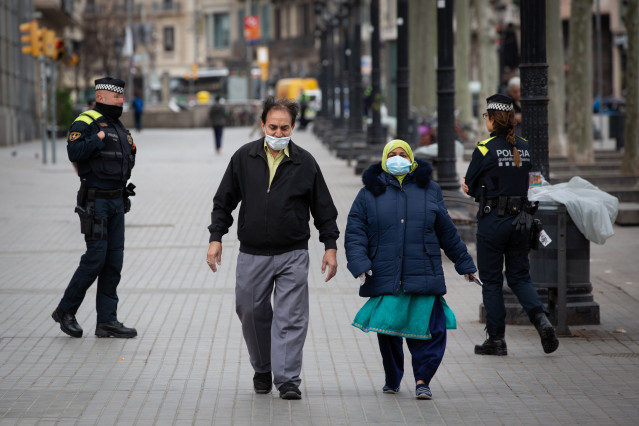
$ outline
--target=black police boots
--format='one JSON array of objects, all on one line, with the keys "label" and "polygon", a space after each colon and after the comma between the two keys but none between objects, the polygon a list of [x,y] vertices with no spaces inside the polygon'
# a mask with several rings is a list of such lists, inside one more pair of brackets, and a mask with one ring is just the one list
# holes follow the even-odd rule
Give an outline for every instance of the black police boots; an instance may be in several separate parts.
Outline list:
[{"label": "black police boots", "polygon": [[541,312],[534,316],[533,321],[532,321],[540,336],[543,349],[546,354],[552,353],[558,348],[559,344],[554,328],[548,319],[545,313]]},{"label": "black police boots", "polygon": [[137,337],[137,330],[133,328],[126,327],[121,323],[117,321],[110,321],[112,322],[97,323],[95,333],[96,337],[104,337],[127,338]]},{"label": "black police boots", "polygon": [[55,321],[60,324],[60,328],[63,332],[72,337],[78,338],[82,337],[83,330],[78,323],[75,317],[75,315],[64,312],[60,308],[56,308],[56,310],[51,315],[54,320]]},{"label": "black police boots", "polygon": [[475,345],[474,353],[480,355],[490,355],[503,356],[507,355],[507,347],[505,339],[503,335],[499,336],[492,336],[488,335],[490,336],[485,340],[483,344],[479,345]]}]

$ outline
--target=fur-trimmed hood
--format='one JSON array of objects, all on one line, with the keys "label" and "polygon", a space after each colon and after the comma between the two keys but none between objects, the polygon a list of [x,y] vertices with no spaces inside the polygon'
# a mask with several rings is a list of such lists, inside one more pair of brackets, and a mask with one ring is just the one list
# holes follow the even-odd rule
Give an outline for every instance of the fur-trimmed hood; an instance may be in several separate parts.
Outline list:
[{"label": "fur-trimmed hood", "polygon": [[[362,178],[364,185],[374,196],[378,196],[385,192],[386,186],[390,183],[389,178],[392,176],[382,170],[381,162],[372,165],[363,173]],[[427,187],[431,179],[432,171],[433,170],[430,162],[418,159],[415,159],[418,165],[414,172],[410,173],[407,177],[411,176],[415,179],[417,186],[423,188]],[[386,177],[380,177],[383,173]]]}]

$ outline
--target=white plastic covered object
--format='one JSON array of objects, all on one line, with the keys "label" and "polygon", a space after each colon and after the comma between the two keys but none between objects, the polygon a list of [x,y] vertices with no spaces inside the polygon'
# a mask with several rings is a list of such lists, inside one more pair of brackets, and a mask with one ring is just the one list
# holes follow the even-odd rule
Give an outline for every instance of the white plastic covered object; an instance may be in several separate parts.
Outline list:
[{"label": "white plastic covered object", "polygon": [[565,183],[535,187],[529,189],[528,197],[530,201],[554,201],[565,205],[568,213],[577,227],[587,239],[598,244],[602,244],[614,234],[613,227],[618,211],[619,202],[617,198],[601,190],[594,185],[582,178],[575,176]]}]

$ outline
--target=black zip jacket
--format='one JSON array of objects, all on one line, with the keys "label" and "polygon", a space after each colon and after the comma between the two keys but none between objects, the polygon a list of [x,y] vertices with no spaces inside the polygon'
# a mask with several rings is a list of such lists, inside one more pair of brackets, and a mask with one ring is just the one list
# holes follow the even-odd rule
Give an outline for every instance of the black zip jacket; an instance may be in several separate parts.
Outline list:
[{"label": "black zip jacket", "polygon": [[290,157],[284,157],[277,169],[269,190],[269,172],[263,137],[241,147],[232,157],[213,200],[209,241],[220,241],[233,222],[232,212],[241,201],[238,219],[238,238],[240,242],[240,251],[251,255],[276,255],[299,249],[307,249],[310,236],[309,220],[312,213],[315,227],[319,230],[319,240],[325,245],[325,249],[337,249],[336,240],[340,236],[336,221],[337,211],[318,165],[310,153],[290,141],[288,146]]}]

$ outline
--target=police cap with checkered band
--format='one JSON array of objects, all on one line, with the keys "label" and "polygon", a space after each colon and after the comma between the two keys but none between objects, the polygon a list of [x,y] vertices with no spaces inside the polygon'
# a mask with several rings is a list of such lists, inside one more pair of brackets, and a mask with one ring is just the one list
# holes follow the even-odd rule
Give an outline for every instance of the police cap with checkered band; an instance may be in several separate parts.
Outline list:
[{"label": "police cap with checkered band", "polygon": [[95,91],[101,90],[105,90],[110,91],[115,93],[124,94],[125,81],[115,78],[107,77],[102,78],[94,80],[95,86]]},{"label": "police cap with checkered band", "polygon": [[486,99],[487,103],[487,110],[512,111],[513,107],[513,99],[506,95],[496,94],[491,96]]}]

